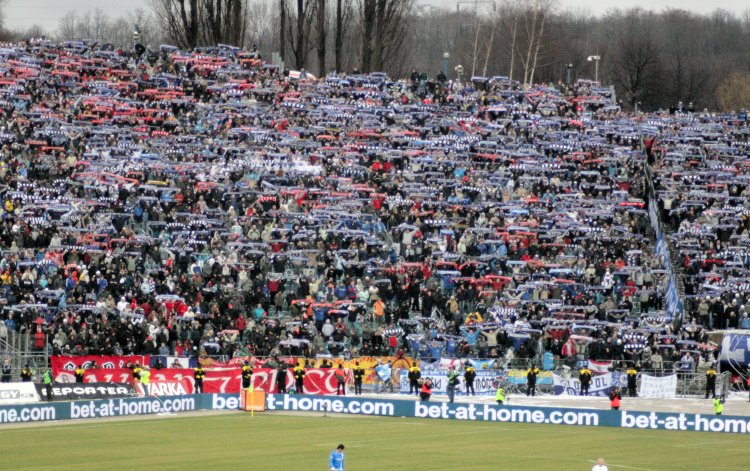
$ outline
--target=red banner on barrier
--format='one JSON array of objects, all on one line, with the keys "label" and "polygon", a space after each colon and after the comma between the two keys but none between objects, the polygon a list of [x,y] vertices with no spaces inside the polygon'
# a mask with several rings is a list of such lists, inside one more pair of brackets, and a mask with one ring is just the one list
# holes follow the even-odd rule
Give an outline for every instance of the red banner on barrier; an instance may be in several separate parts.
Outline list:
[{"label": "red banner on barrier", "polygon": [[[241,370],[236,368],[213,368],[206,370],[206,377],[204,381],[204,393],[238,393],[241,388]],[[336,369],[329,369],[311,368],[306,370],[304,385],[306,394],[335,394],[337,390]],[[277,369],[260,368],[254,370],[252,381],[254,389],[262,390],[268,393],[278,393],[277,382]],[[286,377],[286,385],[287,391],[294,386],[294,377],[291,369],[288,369]],[[346,370],[347,384],[353,380],[352,372]]]},{"label": "red banner on barrier", "polygon": [[[150,379],[158,390],[165,393],[178,387],[180,394],[190,394],[195,393],[193,375],[193,369],[184,369],[166,368],[161,370],[152,369]],[[241,388],[241,368],[207,368],[204,383],[204,393],[239,393]],[[336,369],[309,368],[306,375],[304,384],[306,394],[335,394],[337,390]],[[86,370],[84,377],[84,383],[100,383],[100,382],[133,384],[132,370],[124,368]],[[254,370],[253,379],[253,388],[269,393],[277,393],[277,369],[261,368]],[[65,383],[75,383],[75,377],[72,371],[63,370],[54,375],[56,382]],[[286,386],[288,390],[294,386],[294,377],[290,368],[286,376]],[[347,383],[352,382],[352,374],[350,370],[346,370]]]},{"label": "red banner on barrier", "polygon": [[129,363],[134,363],[138,362],[141,365],[148,365],[150,361],[150,356],[146,355],[112,356],[82,355],[84,356],[51,356],[50,359],[53,375],[56,377],[61,371],[66,370],[72,371],[81,366],[85,369],[90,369],[95,361],[99,368],[110,369],[124,368]]},{"label": "red banner on barrier", "polygon": [[[105,382],[110,383],[122,383],[133,384],[133,379],[132,370],[125,368],[112,368],[104,369],[100,368],[86,370],[84,374],[84,383],[91,383]],[[53,374],[55,382],[64,383],[75,383],[75,378],[74,372],[69,370],[61,370]]]}]

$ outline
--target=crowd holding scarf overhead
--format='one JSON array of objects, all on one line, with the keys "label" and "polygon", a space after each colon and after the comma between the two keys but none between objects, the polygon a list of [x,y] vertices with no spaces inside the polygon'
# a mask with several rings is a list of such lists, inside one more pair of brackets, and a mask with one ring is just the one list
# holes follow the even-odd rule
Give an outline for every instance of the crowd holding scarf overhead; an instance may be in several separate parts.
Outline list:
[{"label": "crowd holding scarf overhead", "polygon": [[[611,100],[611,90],[586,82],[560,88],[542,85],[526,90],[450,82],[424,88],[430,96],[416,97],[414,84],[377,75],[334,74],[316,81],[302,75],[280,74],[275,66],[242,60],[242,53],[229,47],[204,48],[200,55],[167,47],[146,63],[123,51],[107,51],[85,43],[36,41],[0,48],[0,170],[1,224],[0,295],[4,302],[2,328],[49,335],[51,354],[295,355],[379,355],[408,350],[412,357],[466,356],[534,358],[546,351],[567,357],[640,360],[654,354],[679,353],[683,340],[705,345],[705,317],[676,332],[664,307],[664,270],[650,229],[643,153],[638,149],[641,118],[626,117]],[[746,165],[741,156],[747,140],[746,126],[727,117],[699,116],[676,119],[655,115],[646,122],[656,133],[649,152],[655,155],[662,215],[680,230],[676,242],[695,281],[692,292],[728,296],[747,268],[747,214],[732,222],[747,205]],[[746,302],[740,296],[712,319],[743,319]]]}]

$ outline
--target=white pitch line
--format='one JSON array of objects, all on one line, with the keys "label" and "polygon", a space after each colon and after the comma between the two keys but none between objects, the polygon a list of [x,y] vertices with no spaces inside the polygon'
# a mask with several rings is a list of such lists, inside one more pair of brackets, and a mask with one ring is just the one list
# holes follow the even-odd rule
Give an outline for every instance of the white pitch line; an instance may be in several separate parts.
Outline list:
[{"label": "white pitch line", "polygon": [[[390,437],[386,438],[380,438],[364,440],[346,441],[346,446],[349,446],[349,443],[361,443],[365,444],[373,442],[392,441],[397,441],[404,440],[404,437]],[[476,430],[474,431],[469,431],[457,433],[445,434],[439,434],[439,437],[454,436],[473,434],[480,433],[486,433],[486,430]],[[331,446],[331,441],[326,443],[320,443],[312,444],[312,446]]]},{"label": "white pitch line", "polygon": [[[647,468],[635,467],[626,465],[616,464],[608,462],[606,464],[608,467],[619,468],[635,470],[644,471],[655,471],[651,468]],[[596,463],[595,461],[591,460],[588,461],[591,463]]]},{"label": "white pitch line", "polygon": [[[511,455],[517,457],[521,457],[536,458],[546,460],[555,460],[562,461],[579,463],[583,462],[590,463],[597,463],[593,460],[582,460],[571,458],[553,458],[549,456],[520,455]],[[611,467],[636,470],[637,471],[658,471],[651,468],[644,468],[625,465],[619,464],[614,464],[607,462],[606,465]]]},{"label": "white pitch line", "polygon": [[176,413],[171,416],[156,416],[156,414],[143,415],[102,417],[83,419],[65,419],[58,421],[36,422],[23,422],[8,424],[14,426],[4,430],[11,432],[31,431],[38,432],[41,430],[72,428],[81,429],[100,428],[116,426],[124,422],[154,422],[163,420],[166,418],[173,420],[188,421],[201,420],[207,417],[211,417],[211,420],[232,417],[240,414],[234,414],[226,413],[231,411],[213,411],[222,413],[214,414],[189,415],[181,416],[180,413]]},{"label": "white pitch line", "polygon": [[695,443],[677,445],[673,445],[673,447],[681,448],[686,447],[684,448],[689,448],[699,446],[716,444],[727,443],[739,443],[738,441],[728,440],[718,440],[714,441],[711,441]]},{"label": "white pitch line", "polygon": [[[614,467],[618,468],[629,469],[645,471],[654,471],[654,470],[650,468],[646,468],[636,467],[625,465],[619,464],[615,464],[608,462],[605,464],[609,467]],[[587,460],[587,462],[592,463],[596,463],[596,461],[592,460]]]}]

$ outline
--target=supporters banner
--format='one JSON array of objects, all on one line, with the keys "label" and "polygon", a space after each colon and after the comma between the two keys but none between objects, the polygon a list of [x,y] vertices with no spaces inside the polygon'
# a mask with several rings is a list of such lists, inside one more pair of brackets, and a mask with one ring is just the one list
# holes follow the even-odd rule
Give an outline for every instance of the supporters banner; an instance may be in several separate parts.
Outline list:
[{"label": "supporters banner", "polygon": [[188,378],[184,378],[179,381],[170,381],[156,380],[149,383],[147,391],[143,384],[139,383],[135,384],[135,390],[139,396],[152,396],[156,397],[185,395],[194,393],[194,384],[192,380]]},{"label": "supporters banner", "polygon": [[[403,368],[415,364],[419,365],[420,362],[409,357],[405,357],[385,356],[381,357],[364,356],[358,358],[347,360],[340,358],[326,358],[331,362],[333,367],[337,368],[339,364],[343,364],[345,369],[353,369],[356,367],[355,362],[365,369],[365,376],[363,379],[363,384],[375,384],[376,375],[375,368],[379,362],[382,364],[392,363],[393,368]],[[241,368],[245,360],[255,366],[256,371],[272,360],[254,357],[236,357],[224,362],[211,359],[201,359],[200,363],[206,368]],[[281,360],[291,367],[296,366],[299,360],[297,357],[282,357]],[[325,358],[316,358],[313,362],[314,368],[320,368]]]},{"label": "supporters banner", "polygon": [[81,356],[64,356],[52,355],[50,359],[53,375],[56,376],[60,371],[67,370],[73,371],[80,366],[86,369],[90,368],[94,362],[101,368],[108,369],[123,368],[129,363],[134,363],[138,362],[141,366],[150,364],[150,356],[146,355],[112,356],[83,355]]},{"label": "supporters banner", "polygon": [[[495,371],[477,370],[477,375],[474,382],[474,388],[477,395],[487,395],[496,393],[496,388],[493,384],[497,378],[497,374]],[[447,382],[448,376],[447,371],[439,370],[424,370],[421,375],[422,379],[430,379],[433,384],[432,394],[447,394]],[[405,394],[409,394],[409,388],[408,371],[402,370],[400,373],[400,393]],[[465,382],[462,374],[459,376],[460,382],[456,389],[456,394],[466,394]]]},{"label": "supporters banner", "polygon": [[[337,369],[335,368],[326,369],[318,368],[308,368],[306,372],[304,383],[305,393],[315,395],[336,394],[338,382],[335,377]],[[273,369],[259,369],[254,371],[253,380],[253,385],[255,389],[260,389],[268,393],[278,392],[276,380],[277,376],[277,370]],[[287,390],[293,388],[295,383],[293,374],[291,369],[287,370],[286,384]],[[345,370],[346,380],[347,385],[351,384],[353,380],[351,370]],[[236,392],[239,392],[240,387],[239,370],[237,370]],[[212,392],[208,388],[207,382],[205,393]]]},{"label": "supporters banner", "polygon": [[725,333],[722,340],[719,361],[723,364],[721,368],[726,368],[738,371],[744,371],[747,366],[750,366],[750,332],[746,331],[730,332]]},{"label": "supporters banner", "polygon": [[[252,357],[235,357],[225,361],[208,358],[201,358],[199,361],[204,368],[241,368],[246,360],[251,364],[257,366],[255,367],[263,366],[267,360],[262,358]],[[293,358],[281,359],[289,364],[297,364]]]},{"label": "supporters banner", "polygon": [[[241,388],[241,368],[212,368],[206,370],[206,377],[204,381],[204,393],[239,393]],[[309,394],[335,394],[337,389],[336,369],[307,368],[304,382],[305,392]],[[253,372],[252,382],[254,389],[262,390],[268,393],[277,392],[277,370],[270,368],[256,368]],[[293,389],[295,382],[291,368],[286,370],[286,386],[287,390]],[[347,385],[352,382],[353,378],[350,370],[346,370]]]},{"label": "supporters banner", "polygon": [[[604,375],[593,376],[590,384],[588,396],[608,396],[613,387],[626,387],[626,379],[624,375],[613,373],[602,374]],[[577,396],[581,395],[581,387],[578,378],[568,378],[558,375],[553,375],[554,387],[553,391],[555,395],[568,395]]]},{"label": "supporters banner", "polygon": [[[527,382],[527,370],[517,369],[507,370],[507,379],[510,384],[521,385],[525,385]],[[552,385],[553,383],[552,372],[548,371],[541,371],[537,376],[537,385]]]},{"label": "supporters banner", "polygon": [[466,363],[467,363],[471,366],[477,370],[487,370],[492,368],[495,363],[494,359],[469,358],[470,359],[466,359]]},{"label": "supporters banner", "polygon": [[[84,374],[84,383],[106,383],[133,384],[133,375],[132,370],[125,368],[113,368],[103,369],[99,368],[86,370]],[[73,371],[67,370],[61,370],[54,374],[54,380],[58,383],[75,383],[76,379]]]},{"label": "supporters banner", "polygon": [[640,377],[641,380],[639,392],[639,397],[650,398],[672,398],[676,397],[677,381],[677,375],[673,375],[662,377],[656,377],[643,374]]},{"label": "supporters banner", "polygon": [[[157,395],[167,395],[172,392],[179,394],[190,394],[195,393],[193,375],[193,369],[166,368],[158,370],[151,369],[150,381],[156,385]],[[241,368],[207,368],[204,383],[204,393],[239,393],[241,388]],[[335,394],[337,390],[336,369],[308,368],[305,380],[305,392],[309,394]],[[84,375],[84,383],[109,383],[134,384],[133,375],[130,369],[123,368],[87,370]],[[276,382],[277,370],[269,368],[256,368],[253,374],[253,387],[269,393],[278,391]],[[55,376],[55,381],[59,383],[75,383],[75,375],[69,371],[62,371]],[[286,386],[288,390],[294,387],[294,380],[292,369],[287,369]],[[353,382],[352,370],[346,370],[347,385]],[[142,388],[138,393],[143,394]]]},{"label": "supporters banner", "polygon": [[613,361],[602,361],[588,360],[588,364],[587,366],[590,371],[594,374],[605,374],[610,372],[613,365]]},{"label": "supporters banner", "polygon": [[[135,393],[130,386],[121,384],[109,383],[74,383],[65,385],[53,385],[52,390],[53,400],[72,400],[95,399],[103,399],[127,397],[131,396]],[[40,399],[45,401],[48,400],[45,386],[41,384],[36,385]]]},{"label": "supporters banner", "polygon": [[160,361],[163,368],[193,368],[197,366],[198,362],[194,356],[189,358],[185,357],[170,356],[156,355],[151,357],[150,362],[150,366],[153,367],[156,365],[157,360]]},{"label": "supporters banner", "polygon": [[450,367],[463,368],[464,364],[465,364],[465,360],[458,359],[452,358],[440,358],[439,360],[431,365],[435,369],[444,370],[448,370]]},{"label": "supporters banner", "polygon": [[29,382],[20,382],[18,383],[0,383],[0,405],[22,404],[39,402],[39,397],[36,389],[33,383]]},{"label": "supporters banner", "polygon": [[[168,368],[164,369],[151,369],[149,389],[148,396],[170,396],[186,394],[192,394],[195,392],[194,383],[194,374],[192,369],[182,368]],[[141,384],[136,384],[136,389],[139,395],[144,395],[144,391]]]}]

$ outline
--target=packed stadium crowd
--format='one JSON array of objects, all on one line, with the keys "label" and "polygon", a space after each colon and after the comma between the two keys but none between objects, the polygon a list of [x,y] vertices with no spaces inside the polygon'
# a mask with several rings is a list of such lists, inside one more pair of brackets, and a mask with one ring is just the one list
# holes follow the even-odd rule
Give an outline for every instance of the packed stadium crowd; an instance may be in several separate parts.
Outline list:
[{"label": "packed stadium crowd", "polygon": [[[665,361],[709,360],[716,348],[708,342],[708,329],[750,327],[746,282],[750,259],[750,189],[746,116],[674,111],[635,116],[621,112],[609,88],[587,81],[522,89],[502,80],[428,80],[422,75],[395,82],[383,74],[334,73],[317,80],[305,73],[283,72],[254,53],[224,46],[187,52],[165,45],[158,54],[142,57],[88,43],[37,41],[0,47],[0,195],[2,199],[0,300],[3,304],[0,337],[12,330],[33,333],[37,347],[53,354],[124,354],[260,356],[384,355],[406,350],[413,358],[468,357],[539,360],[545,351],[571,362],[581,357],[655,365]],[[666,293],[670,277],[668,252],[685,273],[685,310],[669,309]],[[654,218],[664,222],[666,251],[657,249]],[[649,214],[651,170],[659,214]]]}]

